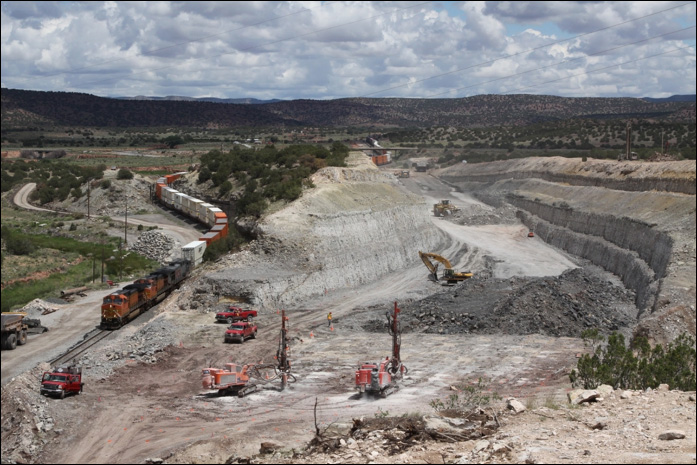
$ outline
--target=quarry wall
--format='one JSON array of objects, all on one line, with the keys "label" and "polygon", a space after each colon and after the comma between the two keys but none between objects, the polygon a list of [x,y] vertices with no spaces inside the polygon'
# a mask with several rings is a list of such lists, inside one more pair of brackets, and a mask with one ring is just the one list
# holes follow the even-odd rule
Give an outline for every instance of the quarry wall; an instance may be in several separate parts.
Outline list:
[{"label": "quarry wall", "polygon": [[[419,261],[417,250],[439,249],[449,239],[431,223],[430,210],[423,197],[409,193],[401,186],[393,175],[379,172],[366,156],[360,153],[351,157],[352,168],[324,168],[314,175],[312,180],[316,187],[304,193],[301,198],[265,219],[258,226],[259,243],[271,248],[278,238],[289,248],[262,255],[262,263],[257,255],[253,264],[236,263],[235,267],[211,276],[219,293],[226,295],[245,295],[245,299],[259,306],[274,308],[285,306],[338,289],[346,289],[372,282],[405,269]],[[257,272],[260,267],[270,271],[265,276]]]},{"label": "quarry wall", "polygon": [[[483,201],[494,206],[506,201],[519,209],[517,216],[543,240],[572,254],[586,259],[620,277],[627,288],[635,291],[637,308],[651,312],[667,302],[687,308],[694,314],[694,284],[686,289],[683,275],[690,262],[694,268],[695,206],[694,185],[695,162],[653,163],[585,163],[578,160],[554,159],[537,159],[515,160],[505,164],[499,162],[454,167],[440,171],[437,176],[464,192],[470,192]],[[695,271],[687,271],[693,278]],[[676,260],[676,249],[681,257]]]}]

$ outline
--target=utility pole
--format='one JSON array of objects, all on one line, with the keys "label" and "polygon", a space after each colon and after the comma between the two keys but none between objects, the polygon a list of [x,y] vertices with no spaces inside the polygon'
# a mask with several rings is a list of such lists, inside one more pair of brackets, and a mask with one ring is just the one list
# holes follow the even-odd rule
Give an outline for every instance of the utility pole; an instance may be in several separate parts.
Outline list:
[{"label": "utility pole", "polygon": [[126,198],[125,217],[124,236],[124,241],[125,247],[127,244],[127,218],[128,214],[127,195]]},{"label": "utility pole", "polygon": [[631,143],[631,124],[632,123],[628,122],[626,132],[627,132],[626,139],[626,155],[625,160],[630,160]]},{"label": "utility pole", "polygon": [[90,185],[90,179],[88,179],[87,186],[87,219],[90,219],[90,196],[91,192]]}]

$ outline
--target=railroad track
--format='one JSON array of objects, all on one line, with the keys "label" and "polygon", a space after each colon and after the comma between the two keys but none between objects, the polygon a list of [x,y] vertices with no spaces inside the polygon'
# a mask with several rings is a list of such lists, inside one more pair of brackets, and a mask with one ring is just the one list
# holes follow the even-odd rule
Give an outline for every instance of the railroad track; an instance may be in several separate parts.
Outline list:
[{"label": "railroad track", "polygon": [[52,366],[66,364],[75,359],[102,340],[109,336],[113,332],[106,330],[96,329],[86,334],[83,340],[72,347],[67,351],[55,359],[48,361]]}]

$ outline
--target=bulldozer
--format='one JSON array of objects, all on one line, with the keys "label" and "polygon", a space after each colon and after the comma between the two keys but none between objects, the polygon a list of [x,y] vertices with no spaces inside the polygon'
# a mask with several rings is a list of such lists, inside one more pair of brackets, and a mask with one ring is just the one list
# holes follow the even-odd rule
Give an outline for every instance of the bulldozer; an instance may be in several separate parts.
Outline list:
[{"label": "bulldozer", "polygon": [[[434,253],[424,253],[419,250],[419,255],[422,260],[431,273],[435,281],[445,281],[448,285],[452,285],[470,278],[474,275],[470,272],[458,272],[452,269],[452,265],[446,258]],[[432,259],[443,264],[445,268],[440,279],[437,274],[439,265],[438,263],[434,264],[431,260]]]},{"label": "bulldozer", "polygon": [[449,199],[443,199],[438,203],[434,204],[433,208],[434,216],[439,217],[450,215],[460,210],[458,207],[451,203]]}]

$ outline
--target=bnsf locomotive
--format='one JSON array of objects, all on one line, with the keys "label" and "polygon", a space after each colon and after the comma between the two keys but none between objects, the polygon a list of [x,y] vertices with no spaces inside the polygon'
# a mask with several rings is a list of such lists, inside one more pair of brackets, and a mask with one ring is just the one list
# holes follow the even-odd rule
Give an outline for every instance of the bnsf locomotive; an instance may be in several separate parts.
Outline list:
[{"label": "bnsf locomotive", "polygon": [[186,172],[181,172],[159,178],[156,183],[155,194],[159,202],[212,228],[197,241],[194,241],[182,247],[182,259],[176,260],[148,275],[104,297],[101,309],[101,326],[105,329],[118,329],[163,299],[186,278],[194,267],[201,263],[204,251],[210,243],[228,236],[228,217],[222,210],[210,204],[177,191],[169,186]]},{"label": "bnsf locomotive", "polygon": [[180,284],[190,273],[192,267],[190,260],[180,259],[172,262],[168,265],[155,271],[149,275],[134,282],[104,297],[101,309],[101,328],[106,329],[117,329],[147,310],[167,296],[174,289],[178,288]]}]

